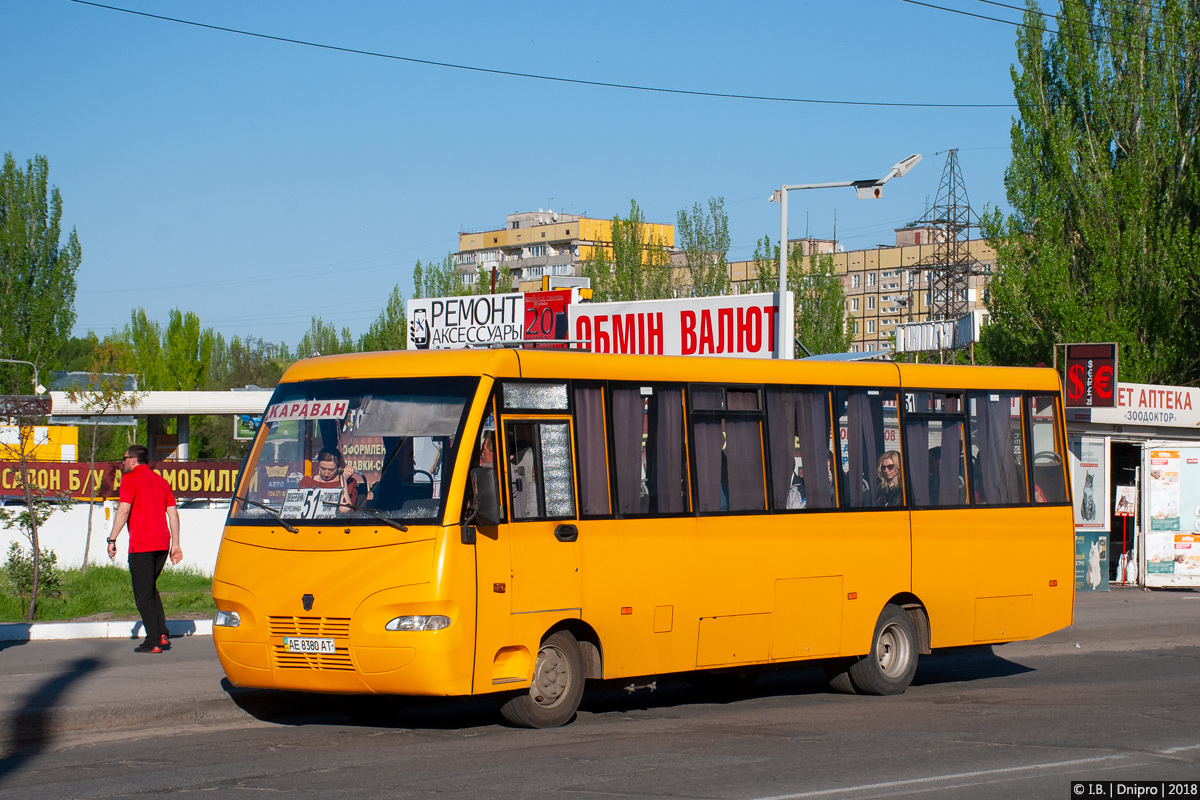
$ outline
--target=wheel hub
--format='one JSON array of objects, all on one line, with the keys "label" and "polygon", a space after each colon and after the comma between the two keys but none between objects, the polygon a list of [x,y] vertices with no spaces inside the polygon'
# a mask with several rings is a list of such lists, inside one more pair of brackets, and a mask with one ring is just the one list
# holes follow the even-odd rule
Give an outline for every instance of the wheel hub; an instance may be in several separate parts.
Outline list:
[{"label": "wheel hub", "polygon": [[569,688],[570,678],[566,657],[557,647],[547,646],[539,651],[530,692],[531,696],[535,702],[544,707],[552,707],[558,703]]},{"label": "wheel hub", "polygon": [[893,623],[886,626],[880,634],[877,649],[878,660],[881,672],[890,678],[894,678],[904,673],[907,668],[910,657],[908,639],[900,626]]}]

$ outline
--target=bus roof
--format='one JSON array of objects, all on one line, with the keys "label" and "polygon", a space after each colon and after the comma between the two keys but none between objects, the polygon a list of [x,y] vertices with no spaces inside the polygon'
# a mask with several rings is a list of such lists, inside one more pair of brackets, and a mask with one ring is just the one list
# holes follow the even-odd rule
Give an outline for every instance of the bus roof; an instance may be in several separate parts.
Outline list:
[{"label": "bus roof", "polygon": [[999,389],[1060,391],[1060,379],[1055,369],[1033,368],[900,364],[892,362],[780,361],[758,359],[682,356],[645,356],[501,348],[493,349],[397,351],[348,354],[305,359],[289,367],[280,383],[322,379],[415,376],[466,375],[553,380],[570,379],[693,382],[890,386],[948,389]]}]

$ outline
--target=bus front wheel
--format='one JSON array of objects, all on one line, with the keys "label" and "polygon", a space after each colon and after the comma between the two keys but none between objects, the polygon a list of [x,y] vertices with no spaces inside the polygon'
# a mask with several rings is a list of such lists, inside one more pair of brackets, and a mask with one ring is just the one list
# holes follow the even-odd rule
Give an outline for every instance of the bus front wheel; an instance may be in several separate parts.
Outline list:
[{"label": "bus front wheel", "polygon": [[501,714],[509,723],[519,727],[542,728],[562,726],[572,719],[581,701],[584,685],[581,653],[576,639],[568,631],[559,631],[546,639],[540,647],[534,667],[533,679],[529,690],[520,692],[506,701],[501,707]]},{"label": "bus front wheel", "polygon": [[872,646],[870,653],[852,664],[848,669],[849,677],[858,692],[873,695],[894,695],[903,693],[911,683],[916,672],[918,657],[917,636],[915,626],[909,614],[900,605],[888,604],[884,608],[875,627]]}]

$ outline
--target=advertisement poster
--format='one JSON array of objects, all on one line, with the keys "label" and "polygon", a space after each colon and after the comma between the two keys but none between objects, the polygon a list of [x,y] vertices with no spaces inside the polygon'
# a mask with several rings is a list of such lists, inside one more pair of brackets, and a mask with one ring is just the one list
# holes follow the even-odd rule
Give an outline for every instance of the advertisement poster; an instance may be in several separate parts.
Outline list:
[{"label": "advertisement poster", "polygon": [[1109,562],[1106,534],[1090,531],[1076,531],[1076,554],[1075,587],[1076,591],[1109,591]]},{"label": "advertisement poster", "polygon": [[1176,531],[1180,529],[1180,450],[1153,450],[1150,457],[1149,488],[1149,514],[1151,531]]},{"label": "advertisement poster", "polygon": [[1067,344],[1064,389],[1066,407],[1112,407],[1116,405],[1115,399],[1117,384],[1117,345],[1113,343],[1101,344]]},{"label": "advertisement poster", "polygon": [[1117,390],[1117,402],[1115,408],[1096,407],[1089,410],[1087,420],[1097,424],[1152,426],[1194,429],[1200,425],[1200,387],[1181,387],[1128,383],[1119,383]]},{"label": "advertisement poster", "polygon": [[[569,321],[567,309],[572,299],[571,289],[526,293],[524,297],[524,341],[551,340],[569,340]],[[564,349],[568,345],[548,345]]]},{"label": "advertisement poster", "polygon": [[1116,486],[1117,494],[1115,504],[1115,515],[1121,517],[1129,517],[1136,516],[1137,502],[1137,486]]},{"label": "advertisement poster", "polygon": [[519,342],[523,340],[524,308],[524,296],[519,293],[498,295],[472,295],[456,297],[410,299],[406,305],[409,328],[407,343],[408,350],[439,349],[460,349],[502,343]]},{"label": "advertisement poster", "polygon": [[[1152,524],[1146,534],[1146,568],[1145,581],[1147,586],[1200,586],[1200,448],[1182,448],[1177,451],[1151,450],[1151,478],[1148,497]],[[1173,528],[1156,527],[1154,523],[1172,520]],[[1162,468],[1162,476],[1156,480],[1155,471]],[[1159,510],[1164,514],[1162,520],[1157,519]],[[1161,490],[1166,499],[1157,498]]]},{"label": "advertisement poster", "polygon": [[718,355],[730,357],[772,358],[776,347],[776,316],[778,306],[773,293],[664,300],[579,304],[570,306],[570,328],[574,339],[592,342],[592,352],[601,353],[680,355]]},{"label": "advertisement poster", "polygon": [[1109,530],[1109,484],[1107,471],[1108,459],[1108,438],[1100,436],[1068,435],[1068,444],[1070,472],[1075,501],[1074,512],[1076,530]]}]

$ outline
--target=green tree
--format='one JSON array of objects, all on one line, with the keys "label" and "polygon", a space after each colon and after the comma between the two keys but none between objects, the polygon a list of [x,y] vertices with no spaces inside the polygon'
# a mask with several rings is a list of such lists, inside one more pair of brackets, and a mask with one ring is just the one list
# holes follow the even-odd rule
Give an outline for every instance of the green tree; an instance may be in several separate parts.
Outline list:
[{"label": "green tree", "polygon": [[16,462],[16,467],[11,470],[11,482],[20,490],[24,506],[21,511],[0,507],[0,526],[9,529],[15,528],[29,540],[31,547],[31,565],[29,583],[31,591],[26,617],[31,622],[36,616],[42,555],[40,544],[40,528],[57,507],[46,490],[40,488],[35,477],[38,459],[36,439],[37,428],[45,424],[45,414],[49,409],[42,399],[25,396],[0,397],[0,417],[7,418],[16,429],[16,437],[0,442],[0,460]]},{"label": "green tree", "polygon": [[709,198],[707,211],[698,203],[694,204],[690,214],[683,209],[677,213],[677,242],[687,260],[687,270],[691,279],[690,293],[696,296],[713,296],[725,294],[729,288],[730,279],[727,258],[730,242],[728,227],[728,216],[724,211],[724,197]]},{"label": "green tree", "polygon": [[[853,340],[853,329],[846,312],[846,298],[841,276],[836,273],[832,254],[812,254],[806,260],[800,247],[789,247],[787,284],[793,295],[794,308],[793,312],[794,334],[813,355],[846,352]],[[778,292],[779,245],[772,243],[768,235],[758,241],[752,257],[757,273],[746,290],[761,292]]]},{"label": "green tree", "polygon": [[665,245],[657,235],[647,238],[648,230],[644,214],[635,200],[631,200],[630,214],[624,219],[614,214],[611,225],[611,258],[608,248],[596,246],[584,265],[584,276],[590,278],[594,301],[628,301],[666,298],[672,296],[670,257]]},{"label": "green tree", "polygon": [[147,390],[158,390],[166,388],[166,371],[164,367],[163,340],[162,326],[157,322],[150,319],[143,308],[136,308],[131,313],[131,319],[121,332],[120,339],[127,351],[131,371],[138,376],[139,388]]},{"label": "green tree", "polygon": [[264,388],[275,387],[286,369],[295,359],[286,343],[274,344],[254,336],[241,337],[234,335],[227,344],[223,336],[219,333],[214,336],[207,388],[218,390],[224,390],[254,385]]},{"label": "green tree", "polygon": [[349,327],[343,327],[340,336],[334,324],[323,322],[320,317],[313,316],[311,320],[310,329],[302,337],[296,349],[297,357],[306,358],[315,355],[330,355],[354,352],[355,348]]},{"label": "green tree", "polygon": [[[415,265],[413,274],[414,290],[414,298],[446,297],[473,294],[473,288],[463,283],[461,275],[458,271],[452,253],[448,253],[440,262],[430,261],[423,265],[419,259]],[[507,287],[503,287],[498,284],[498,292],[505,291]],[[488,276],[488,291],[490,291],[490,276]]]},{"label": "green tree", "polygon": [[199,317],[192,312],[183,312],[178,309],[169,311],[169,321],[163,334],[164,376],[165,388],[178,391],[201,389],[205,383],[211,359],[214,339],[213,329],[201,329]]},{"label": "green tree", "polygon": [[1051,363],[1055,343],[1078,341],[1119,342],[1122,378],[1135,381],[1187,384],[1200,379],[1200,277],[1196,266],[1200,261],[1200,181],[1197,170],[1200,124],[1200,18],[1194,4],[1177,0],[1149,3],[1126,0],[1063,0],[1054,24],[1047,24],[1031,2],[1016,41],[1018,62],[1011,70],[1019,113],[1011,128],[1012,160],[1005,177],[1011,215],[992,210],[982,219],[982,234],[998,253],[997,269],[989,289],[990,324],[984,331],[982,348],[989,359],[1004,364]]},{"label": "green tree", "polygon": [[[83,255],[75,230],[71,230],[64,245],[60,245],[61,233],[62,198],[58,187],[48,188],[48,159],[39,155],[27,162],[25,171],[18,166],[11,153],[6,153],[0,177],[0,352],[6,357],[30,361],[42,369],[56,364],[59,353],[69,338],[76,318],[75,307],[76,275]],[[0,365],[0,385],[11,385],[15,365]]]},{"label": "green tree", "polygon": [[[122,343],[107,338],[103,343],[95,342],[91,367],[86,385],[70,389],[67,393],[69,400],[81,403],[83,410],[99,416],[110,410],[131,410],[144,393],[126,389],[127,353]],[[89,564],[90,542],[96,493],[95,468],[99,427],[95,415],[92,420],[90,435],[87,484],[89,491],[88,516],[81,571],[85,575]]]},{"label": "green tree", "polygon": [[853,340],[852,323],[847,319],[846,298],[841,276],[836,273],[832,254],[811,254],[806,264],[798,248],[792,248],[789,254],[788,285],[794,296],[794,313],[795,335],[813,355],[847,352]]},{"label": "green tree", "polygon": [[378,317],[370,325],[367,332],[359,336],[358,349],[363,352],[376,351],[402,350],[406,348],[407,336],[407,327],[404,298],[398,284],[393,289],[385,306]]}]

